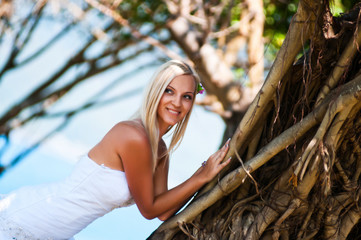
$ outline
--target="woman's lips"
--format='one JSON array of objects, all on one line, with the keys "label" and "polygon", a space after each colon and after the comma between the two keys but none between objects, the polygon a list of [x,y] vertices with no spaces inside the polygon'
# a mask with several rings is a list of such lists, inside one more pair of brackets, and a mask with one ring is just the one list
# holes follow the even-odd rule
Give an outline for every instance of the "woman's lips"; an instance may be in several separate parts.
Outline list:
[{"label": "woman's lips", "polygon": [[180,114],[180,111],[172,110],[174,109],[167,108],[167,109],[171,114],[178,115]]}]

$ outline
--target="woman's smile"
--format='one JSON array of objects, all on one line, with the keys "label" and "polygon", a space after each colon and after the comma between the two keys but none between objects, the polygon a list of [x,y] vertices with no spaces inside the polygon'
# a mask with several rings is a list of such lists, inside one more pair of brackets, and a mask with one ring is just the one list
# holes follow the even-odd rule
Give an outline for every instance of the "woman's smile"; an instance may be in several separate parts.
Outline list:
[{"label": "woman's smile", "polygon": [[180,114],[180,112],[175,110],[173,110],[169,108],[167,108],[168,111],[173,114],[178,115]]}]

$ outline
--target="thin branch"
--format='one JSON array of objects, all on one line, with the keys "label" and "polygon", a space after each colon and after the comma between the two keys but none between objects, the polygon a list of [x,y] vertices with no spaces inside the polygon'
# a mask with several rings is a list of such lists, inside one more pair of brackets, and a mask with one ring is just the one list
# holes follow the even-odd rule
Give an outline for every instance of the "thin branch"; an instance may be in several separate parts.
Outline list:
[{"label": "thin branch", "polygon": [[61,39],[61,37],[67,33],[73,25],[73,23],[70,23],[60,31],[52,38],[46,43],[37,51],[22,61],[17,63],[14,67],[15,68],[21,67],[22,66],[33,60],[44,52],[53,45],[59,40]]},{"label": "thin branch", "polygon": [[182,57],[173,51],[172,51],[164,45],[159,41],[149,36],[145,36],[142,34],[136,29],[132,27],[126,19],[125,19],[118,13],[104,5],[100,3],[95,0],[84,0],[92,6],[97,9],[104,14],[112,18],[121,25],[126,27],[130,29],[132,34],[136,39],[143,40],[151,45],[156,47],[158,48],[171,58],[180,60],[183,59]]},{"label": "thin branch", "polygon": [[[12,69],[15,65],[16,67],[15,60],[16,58],[24,47],[25,43],[29,40],[32,33],[35,28],[35,27],[39,22],[44,5],[46,1],[42,0],[36,3],[33,9],[23,21],[21,24],[21,28],[20,29],[15,36],[12,46],[12,49],[9,56],[7,60],[4,64],[3,66],[4,66],[0,71],[0,76],[2,76],[7,70]],[[21,41],[22,36],[24,39]],[[27,32],[25,31],[28,30]],[[1,77],[0,80],[1,82]]]},{"label": "thin branch", "polygon": [[[118,59],[107,65],[98,68],[90,63],[90,66],[88,71],[80,76],[76,77],[73,81],[62,87],[58,89],[47,94],[42,94],[40,90],[38,94],[33,94],[24,101],[18,105],[8,112],[8,115],[5,115],[0,121],[5,121],[10,114],[16,114],[15,110],[19,112],[24,109],[26,104],[28,105],[26,107],[32,106],[47,100],[47,99],[51,99],[51,103],[52,103],[64,96],[68,91],[81,82],[97,74],[105,71],[113,67],[131,59],[138,56],[142,52],[150,49],[141,49],[132,55],[131,55],[124,59]],[[23,124],[27,122],[33,118],[44,115],[44,108],[38,112],[33,114],[33,115],[19,123],[19,124]],[[6,132],[11,130],[12,126],[6,126],[9,128],[2,130]],[[63,68],[66,69],[68,68]]]},{"label": "thin branch", "polygon": [[[237,151],[236,150],[235,154],[237,158],[241,164],[241,165],[243,169],[247,175],[253,182],[255,186],[257,194],[259,194],[260,193],[258,188],[258,184],[256,180],[254,179],[250,173],[250,169],[246,169],[242,160]],[[244,183],[245,178],[243,181]]]},{"label": "thin branch", "polygon": [[[140,87],[128,91],[120,95],[106,100],[100,101],[95,100],[106,94],[110,90],[114,89],[115,84],[119,83],[122,80],[136,71],[140,70],[138,67],[137,69],[126,74],[112,83],[105,87],[99,90],[99,92],[92,97],[88,98],[94,100],[89,101],[76,109],[69,111],[60,112],[54,113],[47,113],[43,111],[34,114],[29,118],[25,120],[22,124],[24,124],[34,118],[42,117],[43,118],[55,118],[64,117],[64,121],[54,129],[38,141],[31,146],[24,150],[12,159],[6,166],[2,166],[2,170],[0,170],[0,176],[7,170],[15,166],[24,158],[40,146],[44,141],[48,139],[56,133],[62,130],[70,123],[71,119],[81,112],[87,109],[97,107],[101,107],[112,103],[117,102],[125,98],[128,98],[140,92],[144,88]],[[151,66],[155,62],[151,62],[144,65],[140,68],[145,68]]]},{"label": "thin branch", "polygon": [[[137,56],[143,51],[147,51],[153,46],[148,46],[148,48],[138,50],[131,55],[126,58],[122,59],[116,59],[112,62],[107,65],[100,67],[96,67],[97,58],[90,60],[85,60],[83,53],[92,43],[96,38],[92,38],[84,47],[57,72],[47,81],[41,85],[19,103],[6,112],[0,120],[0,126],[4,126],[0,131],[1,132],[7,132],[11,126],[7,125],[6,127],[5,123],[21,112],[25,108],[36,104],[47,99],[54,97],[58,99],[61,97],[69,90],[77,84],[86,79],[99,73],[109,69],[125,61],[133,58]],[[43,91],[53,83],[68,70],[72,66],[83,62],[88,62],[89,68],[87,72],[76,78],[70,83],[50,93],[43,93]]]}]

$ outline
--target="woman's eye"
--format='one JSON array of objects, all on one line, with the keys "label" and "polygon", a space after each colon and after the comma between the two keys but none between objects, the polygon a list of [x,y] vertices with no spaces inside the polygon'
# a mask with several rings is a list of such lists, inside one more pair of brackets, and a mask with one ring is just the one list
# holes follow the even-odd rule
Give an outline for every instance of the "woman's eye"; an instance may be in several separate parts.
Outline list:
[{"label": "woman's eye", "polygon": [[192,100],[192,96],[190,95],[184,95],[184,99],[185,98],[188,100]]},{"label": "woman's eye", "polygon": [[171,89],[167,88],[166,87],[165,93],[172,94],[170,93],[174,93],[173,92]]}]

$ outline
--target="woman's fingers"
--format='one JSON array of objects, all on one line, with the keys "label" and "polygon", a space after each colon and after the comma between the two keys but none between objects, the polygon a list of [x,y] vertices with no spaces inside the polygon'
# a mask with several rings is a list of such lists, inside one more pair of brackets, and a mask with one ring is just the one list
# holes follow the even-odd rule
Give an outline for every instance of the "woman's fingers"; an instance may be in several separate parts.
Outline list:
[{"label": "woman's fingers", "polygon": [[225,165],[227,165],[230,160],[231,159],[228,159],[222,163],[222,161],[227,153],[228,152],[230,139],[229,138],[221,149],[220,149],[212,155],[210,157],[207,162],[203,162],[202,165],[203,166],[209,165],[205,163],[209,163],[210,164],[209,167],[212,168],[217,168],[217,170],[220,166],[221,170]]},{"label": "woman's fingers", "polygon": [[230,139],[228,139],[223,147],[216,152],[212,155],[210,157],[207,161],[202,163],[202,172],[208,176],[210,181],[214,176],[215,176],[230,162],[231,158],[231,157],[226,160],[222,162],[227,153],[228,152]]},{"label": "woman's fingers", "polygon": [[217,162],[221,162],[225,156],[228,151],[229,147],[230,137],[226,142],[224,146],[219,150],[219,154],[221,155],[219,155],[217,160],[219,161]]},{"label": "woman's fingers", "polygon": [[222,164],[222,168],[225,166],[231,161],[232,157],[230,157],[225,161],[220,164],[221,166]]},{"label": "woman's fingers", "polygon": [[230,138],[229,138],[224,145],[220,150],[223,150],[228,149],[230,140],[232,139]]}]

